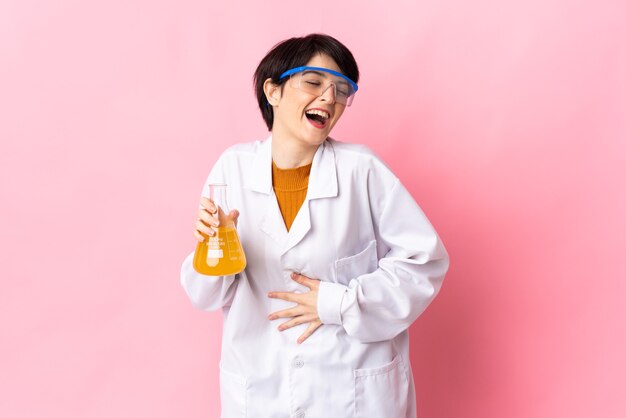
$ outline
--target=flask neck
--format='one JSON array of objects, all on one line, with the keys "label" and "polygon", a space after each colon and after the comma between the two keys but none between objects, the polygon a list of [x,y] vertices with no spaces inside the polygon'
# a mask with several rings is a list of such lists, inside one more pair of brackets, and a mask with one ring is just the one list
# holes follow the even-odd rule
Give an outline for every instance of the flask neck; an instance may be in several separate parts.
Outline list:
[{"label": "flask neck", "polygon": [[222,223],[230,212],[227,200],[227,184],[209,184],[209,197],[218,208],[218,217]]}]

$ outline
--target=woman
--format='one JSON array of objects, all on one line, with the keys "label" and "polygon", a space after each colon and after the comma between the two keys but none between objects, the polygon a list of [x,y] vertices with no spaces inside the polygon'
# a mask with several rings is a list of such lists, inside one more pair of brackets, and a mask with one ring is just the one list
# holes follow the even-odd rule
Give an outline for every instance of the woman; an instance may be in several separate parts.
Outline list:
[{"label": "woman", "polygon": [[[181,276],[182,285],[195,307],[206,310],[223,309],[224,321],[220,374],[222,417],[347,417],[388,418],[416,417],[416,408],[412,374],[409,362],[408,328],[437,294],[449,263],[442,242],[414,200],[386,165],[364,146],[335,141],[328,136],[356,92],[359,73],[355,60],[347,48],[331,36],[315,34],[289,39],[275,46],[259,64],[254,77],[259,108],[272,135],[267,140],[232,146],[219,157],[206,183],[228,183],[232,219],[238,222],[238,231],[247,259],[247,267],[240,275],[213,277],[197,273],[192,267],[193,253],[183,261]],[[194,236],[199,241],[214,234],[216,208],[209,199],[202,197]]]}]

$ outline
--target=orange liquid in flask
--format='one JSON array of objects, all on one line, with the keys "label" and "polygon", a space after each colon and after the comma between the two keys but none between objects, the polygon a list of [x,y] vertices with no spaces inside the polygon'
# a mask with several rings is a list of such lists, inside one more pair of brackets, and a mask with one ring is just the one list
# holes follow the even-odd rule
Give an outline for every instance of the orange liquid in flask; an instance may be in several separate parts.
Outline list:
[{"label": "orange liquid in flask", "polygon": [[244,270],[246,266],[246,260],[244,252],[237,233],[235,224],[232,218],[228,216],[229,212],[226,196],[226,192],[227,188],[226,184],[209,184],[209,198],[218,209],[216,215],[219,222],[216,233],[212,236],[208,236],[203,233],[204,241],[197,244],[193,265],[196,271],[202,274],[213,276],[219,276],[237,274]]},{"label": "orange liquid in flask", "polygon": [[246,259],[235,227],[232,221],[225,226],[218,227],[215,235],[211,237],[206,236],[203,242],[198,243],[194,258],[194,269],[200,273],[213,276],[230,275],[238,273],[244,270],[246,266]]}]

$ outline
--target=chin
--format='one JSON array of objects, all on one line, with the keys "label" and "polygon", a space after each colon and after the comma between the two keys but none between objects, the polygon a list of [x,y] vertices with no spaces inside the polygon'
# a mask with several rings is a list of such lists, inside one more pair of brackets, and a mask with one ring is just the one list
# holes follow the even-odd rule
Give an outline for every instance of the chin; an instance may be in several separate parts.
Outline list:
[{"label": "chin", "polygon": [[329,132],[323,131],[325,132],[316,131],[318,132],[312,132],[308,131],[305,135],[302,135],[302,140],[307,143],[313,145],[319,145],[323,143],[329,135]]},{"label": "chin", "polygon": [[307,142],[308,142],[315,145],[319,145],[321,144],[328,138],[329,134],[325,134],[323,135],[317,135],[314,137],[310,138]]}]

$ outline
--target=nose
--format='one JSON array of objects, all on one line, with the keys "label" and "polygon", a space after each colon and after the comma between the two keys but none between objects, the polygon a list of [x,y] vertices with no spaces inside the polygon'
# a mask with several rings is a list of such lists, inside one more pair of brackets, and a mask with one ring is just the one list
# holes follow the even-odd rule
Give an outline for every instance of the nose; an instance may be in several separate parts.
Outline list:
[{"label": "nose", "polygon": [[336,87],[334,83],[331,82],[322,93],[320,97],[323,100],[329,102],[332,104],[336,103],[335,102],[335,91]]}]

